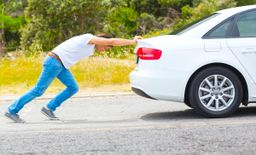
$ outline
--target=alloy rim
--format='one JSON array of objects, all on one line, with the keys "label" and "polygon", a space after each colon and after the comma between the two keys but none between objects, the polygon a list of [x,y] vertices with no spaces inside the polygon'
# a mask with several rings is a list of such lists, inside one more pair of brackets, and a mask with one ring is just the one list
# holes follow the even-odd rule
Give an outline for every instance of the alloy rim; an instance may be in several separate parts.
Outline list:
[{"label": "alloy rim", "polygon": [[231,105],[234,100],[235,96],[235,88],[232,82],[226,76],[216,74],[214,75],[209,76],[202,81],[199,87],[198,93],[201,104],[206,108],[211,111],[222,111],[226,109]]}]

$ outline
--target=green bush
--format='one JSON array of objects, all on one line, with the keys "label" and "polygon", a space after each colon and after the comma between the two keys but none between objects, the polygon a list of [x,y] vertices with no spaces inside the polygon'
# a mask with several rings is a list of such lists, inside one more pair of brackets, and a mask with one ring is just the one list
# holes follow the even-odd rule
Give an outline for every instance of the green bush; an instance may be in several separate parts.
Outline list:
[{"label": "green bush", "polygon": [[105,31],[120,37],[127,37],[130,35],[128,34],[133,34],[137,29],[139,25],[138,24],[137,22],[138,18],[138,14],[134,9],[127,7],[121,7],[117,8],[112,8],[111,12],[110,10],[105,20],[104,32]]},{"label": "green bush", "polygon": [[237,0],[238,4],[238,6],[249,5],[255,4],[254,5],[256,4],[256,0]]},{"label": "green bush", "polygon": [[30,48],[36,43],[41,45],[38,46],[42,47],[43,51],[47,51],[52,49],[58,44],[71,37],[75,35],[87,33],[87,32],[94,33],[99,29],[103,27],[102,25],[103,23],[98,21],[103,21],[104,17],[104,12],[101,0],[93,0],[95,1],[87,0],[32,0],[28,0],[28,5],[25,11],[25,18],[27,23],[21,30],[21,45],[22,49],[28,51],[34,48]]},{"label": "green bush", "polygon": [[0,36],[0,42],[3,43],[8,51],[15,50],[19,45],[20,38],[20,34],[19,30],[20,28],[25,22],[22,11],[20,14],[20,10],[22,10],[23,6],[22,2],[19,0],[10,0],[5,3],[4,4],[1,0],[0,4],[0,31],[1,29]]}]

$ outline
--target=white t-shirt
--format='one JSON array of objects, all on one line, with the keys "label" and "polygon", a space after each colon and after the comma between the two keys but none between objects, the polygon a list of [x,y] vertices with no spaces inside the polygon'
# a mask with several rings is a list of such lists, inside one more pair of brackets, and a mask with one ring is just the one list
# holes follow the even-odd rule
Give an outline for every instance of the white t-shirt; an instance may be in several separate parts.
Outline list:
[{"label": "white t-shirt", "polygon": [[80,60],[86,57],[94,54],[95,45],[89,43],[90,40],[95,37],[94,35],[90,34],[84,34],[82,35],[76,36],[69,39],[65,41],[59,45],[55,48],[54,48],[52,52],[59,56],[63,64],[66,69],[70,68],[72,65],[76,63]]}]

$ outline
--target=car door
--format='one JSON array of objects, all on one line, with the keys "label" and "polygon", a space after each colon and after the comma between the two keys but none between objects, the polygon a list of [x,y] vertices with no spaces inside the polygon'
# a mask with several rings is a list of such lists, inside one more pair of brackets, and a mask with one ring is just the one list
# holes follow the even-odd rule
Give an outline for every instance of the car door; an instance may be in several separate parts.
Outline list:
[{"label": "car door", "polygon": [[256,11],[255,9],[253,10],[238,14],[235,18],[230,37],[227,38],[227,42],[228,46],[230,49],[240,62],[252,78],[255,84],[256,82]]}]

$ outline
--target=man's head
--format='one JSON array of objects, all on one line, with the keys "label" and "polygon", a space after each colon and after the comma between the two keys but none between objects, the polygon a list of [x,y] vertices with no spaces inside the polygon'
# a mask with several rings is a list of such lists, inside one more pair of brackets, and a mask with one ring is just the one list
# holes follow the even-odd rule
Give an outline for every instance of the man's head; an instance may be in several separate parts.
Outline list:
[{"label": "man's head", "polygon": [[[101,52],[113,47],[114,46],[108,45],[95,45],[95,48],[97,52]],[[97,37],[110,39],[111,37],[112,39],[112,35],[105,33],[100,33],[96,35]]]}]

